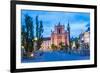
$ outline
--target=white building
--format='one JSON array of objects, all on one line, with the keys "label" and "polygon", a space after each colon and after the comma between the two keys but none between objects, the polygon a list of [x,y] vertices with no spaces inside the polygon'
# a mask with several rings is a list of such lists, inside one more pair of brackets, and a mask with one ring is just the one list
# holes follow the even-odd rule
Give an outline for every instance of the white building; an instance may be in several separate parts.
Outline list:
[{"label": "white building", "polygon": [[84,32],[83,40],[84,38],[84,43],[89,44],[90,44],[90,32]]},{"label": "white building", "polygon": [[80,47],[84,46],[82,47],[89,48],[90,42],[90,32],[88,31],[85,32],[80,35],[80,41],[79,39]]},{"label": "white building", "polygon": [[43,42],[41,46],[41,49],[39,49],[43,51],[47,51],[51,50],[51,38],[49,37],[46,38],[45,39],[44,37]]}]

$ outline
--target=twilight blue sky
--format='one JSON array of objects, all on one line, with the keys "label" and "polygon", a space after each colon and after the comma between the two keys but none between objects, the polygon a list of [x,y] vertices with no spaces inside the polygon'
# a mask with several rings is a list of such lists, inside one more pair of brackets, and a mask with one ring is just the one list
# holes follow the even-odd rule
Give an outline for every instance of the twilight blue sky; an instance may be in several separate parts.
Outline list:
[{"label": "twilight blue sky", "polygon": [[76,12],[64,12],[56,11],[58,12],[54,11],[44,11],[30,10],[21,10],[21,24],[24,25],[25,25],[24,19],[25,19],[24,15],[26,14],[32,17],[33,21],[34,28],[36,25],[35,19],[38,14],[39,19],[38,17],[38,19],[43,21],[43,26],[44,30],[43,35],[45,37],[50,37],[51,33],[51,30],[54,30],[54,26],[58,24],[59,22],[63,25],[65,25],[65,30],[67,30],[68,21],[70,25],[71,30],[70,28],[71,36],[72,37],[77,37],[81,32],[86,30],[87,29],[87,25],[91,26],[90,25],[90,13],[84,13],[80,12],[82,13]]}]

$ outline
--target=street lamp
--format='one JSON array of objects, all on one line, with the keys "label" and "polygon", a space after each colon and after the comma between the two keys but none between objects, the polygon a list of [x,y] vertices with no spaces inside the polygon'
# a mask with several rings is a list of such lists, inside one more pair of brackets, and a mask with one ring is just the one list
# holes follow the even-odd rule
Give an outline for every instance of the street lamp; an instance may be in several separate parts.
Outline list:
[{"label": "street lamp", "polygon": [[34,40],[34,51],[38,50],[37,49],[37,37],[35,37]]},{"label": "street lamp", "polygon": [[37,37],[35,37],[34,40],[37,41]]}]

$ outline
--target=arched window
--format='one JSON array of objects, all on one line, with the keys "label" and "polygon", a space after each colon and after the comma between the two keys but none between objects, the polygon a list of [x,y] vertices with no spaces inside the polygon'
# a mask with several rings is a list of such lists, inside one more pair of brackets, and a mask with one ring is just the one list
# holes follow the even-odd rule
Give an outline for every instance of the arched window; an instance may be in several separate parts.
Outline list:
[{"label": "arched window", "polygon": [[59,35],[61,32],[60,28],[58,31]]}]

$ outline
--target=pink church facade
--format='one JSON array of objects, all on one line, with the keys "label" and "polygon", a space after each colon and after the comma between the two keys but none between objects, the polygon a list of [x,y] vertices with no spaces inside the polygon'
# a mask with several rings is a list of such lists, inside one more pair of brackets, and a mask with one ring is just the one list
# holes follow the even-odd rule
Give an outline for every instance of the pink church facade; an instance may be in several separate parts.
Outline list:
[{"label": "pink church facade", "polygon": [[[59,24],[54,26],[54,31],[51,31],[51,36],[47,38],[50,38],[48,39],[45,38],[41,46],[41,50],[47,51],[48,50],[52,50],[51,45],[53,44],[58,47],[59,50],[60,43],[64,43],[62,44],[70,46],[69,45],[69,33],[66,29],[65,31],[65,26],[59,23]],[[48,43],[50,44],[47,44]]]},{"label": "pink church facade", "polygon": [[69,39],[68,35],[69,35],[67,30],[65,30],[64,25],[61,25],[60,23],[54,27],[54,31],[52,31],[51,36],[51,44],[53,44],[59,47],[59,44],[62,43],[65,45],[69,45]]}]

